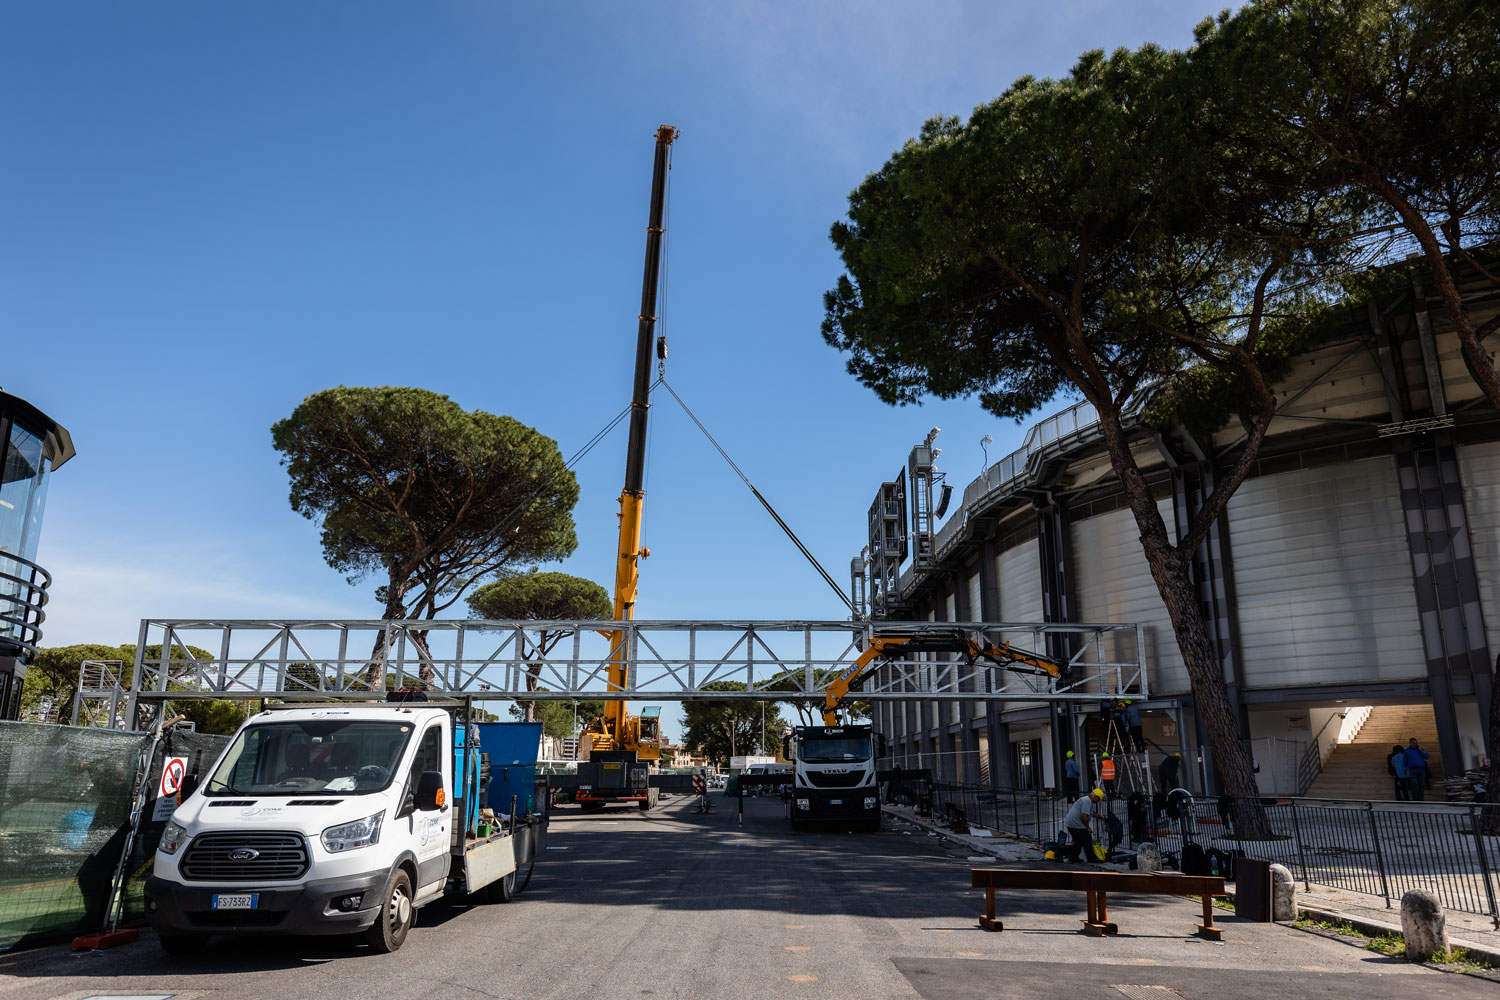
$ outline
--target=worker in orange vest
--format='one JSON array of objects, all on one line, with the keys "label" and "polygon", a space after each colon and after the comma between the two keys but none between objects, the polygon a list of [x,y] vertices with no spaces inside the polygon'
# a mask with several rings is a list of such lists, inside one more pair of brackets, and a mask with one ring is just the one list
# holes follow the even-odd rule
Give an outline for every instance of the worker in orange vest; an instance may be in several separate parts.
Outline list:
[{"label": "worker in orange vest", "polygon": [[1116,774],[1116,764],[1107,751],[1102,756],[1100,767],[1100,776],[1101,786],[1106,793],[1108,798],[1113,798],[1114,794]]}]

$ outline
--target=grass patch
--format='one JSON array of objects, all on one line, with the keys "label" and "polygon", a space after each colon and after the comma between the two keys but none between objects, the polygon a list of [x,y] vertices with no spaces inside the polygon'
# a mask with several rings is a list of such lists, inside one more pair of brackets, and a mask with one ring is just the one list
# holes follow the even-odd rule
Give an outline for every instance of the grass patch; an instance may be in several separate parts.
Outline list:
[{"label": "grass patch", "polygon": [[[1293,922],[1293,926],[1308,930],[1350,938],[1352,943],[1359,944],[1366,950],[1395,958],[1406,958],[1405,939],[1399,934],[1392,933],[1370,936],[1365,934],[1346,922],[1315,920],[1303,917]],[[1473,972],[1488,972],[1494,969],[1493,965],[1473,955],[1468,949],[1451,947],[1442,952],[1436,953],[1423,963],[1439,966],[1446,971],[1466,973]]]},{"label": "grass patch", "polygon": [[[1230,911],[1234,911],[1235,907],[1231,901],[1223,897],[1212,897],[1212,905],[1217,908]],[[1198,895],[1188,895],[1184,898],[1197,902],[1201,902],[1202,897]]]},{"label": "grass patch", "polygon": [[1303,929],[1324,931],[1350,937],[1363,939],[1365,935],[1348,923],[1342,922],[1316,920],[1304,917],[1294,921],[1293,925]]}]

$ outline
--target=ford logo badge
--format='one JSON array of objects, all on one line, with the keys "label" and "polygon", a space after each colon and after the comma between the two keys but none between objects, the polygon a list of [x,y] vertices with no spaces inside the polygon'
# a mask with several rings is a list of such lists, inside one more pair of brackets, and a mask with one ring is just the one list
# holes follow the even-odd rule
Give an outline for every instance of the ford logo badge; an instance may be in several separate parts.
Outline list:
[{"label": "ford logo badge", "polygon": [[249,848],[240,848],[229,853],[228,858],[234,861],[252,861],[260,856],[260,852]]}]

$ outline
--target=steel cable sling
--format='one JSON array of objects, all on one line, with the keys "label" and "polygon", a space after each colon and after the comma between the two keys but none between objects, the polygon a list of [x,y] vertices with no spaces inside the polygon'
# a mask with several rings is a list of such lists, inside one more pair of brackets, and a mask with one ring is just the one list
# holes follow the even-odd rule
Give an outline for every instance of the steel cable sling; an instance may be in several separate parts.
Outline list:
[{"label": "steel cable sling", "polygon": [[849,598],[788,524],[783,519],[734,461],[662,375],[658,379],[658,384],[666,388],[682,409],[743,482],[787,536],[850,610],[856,620],[864,620]]}]

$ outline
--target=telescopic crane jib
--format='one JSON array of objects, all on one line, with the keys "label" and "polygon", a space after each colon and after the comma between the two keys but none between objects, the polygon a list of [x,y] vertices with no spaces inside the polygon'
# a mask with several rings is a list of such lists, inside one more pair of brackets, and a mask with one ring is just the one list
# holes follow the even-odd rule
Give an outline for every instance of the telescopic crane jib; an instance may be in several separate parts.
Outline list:
[{"label": "telescopic crane jib", "polygon": [[[619,536],[615,576],[613,620],[626,622],[634,618],[640,559],[650,555],[640,544],[645,492],[643,486],[654,332],[664,231],[663,216],[670,147],[679,132],[672,126],[662,125],[657,129],[636,352],[624,485],[620,495]],[[639,717],[628,714],[625,701],[607,701],[603,717],[595,721],[580,735],[593,757],[599,752],[622,751],[634,754],[635,760],[656,760],[659,756],[659,719],[653,715]],[[608,676],[609,690],[627,690],[629,665],[624,632],[614,631],[607,633],[612,647]],[[665,358],[665,343],[657,345],[657,355]]]},{"label": "telescopic crane jib", "polygon": [[999,646],[979,640],[961,630],[942,629],[923,633],[872,637],[870,643],[854,662],[836,674],[825,691],[824,723],[827,727],[839,725],[837,711],[844,699],[877,660],[921,653],[959,653],[970,666],[980,658],[1015,671],[1045,674],[1055,680],[1063,675],[1064,665],[1049,657],[1003,643]]}]

